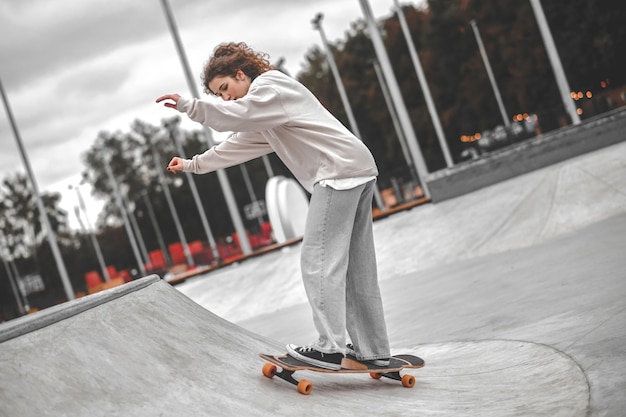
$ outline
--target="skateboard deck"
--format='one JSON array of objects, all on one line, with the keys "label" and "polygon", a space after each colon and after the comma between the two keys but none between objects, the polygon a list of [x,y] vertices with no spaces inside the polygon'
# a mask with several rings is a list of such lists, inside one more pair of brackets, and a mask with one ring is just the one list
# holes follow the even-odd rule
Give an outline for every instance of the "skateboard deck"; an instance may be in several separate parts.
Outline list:
[{"label": "skateboard deck", "polygon": [[[406,368],[420,368],[425,365],[424,361],[419,357],[412,355],[395,355],[391,357],[389,366],[385,367],[379,367],[345,359],[343,364],[350,367],[343,367],[339,370],[331,370],[306,363],[286,354],[280,355],[276,355],[260,354],[259,356],[267,362],[262,369],[263,375],[269,378],[276,376],[296,386],[298,391],[302,394],[307,395],[311,393],[314,384],[304,379],[296,380],[293,376],[294,372],[303,370],[326,373],[369,373],[372,378],[377,379],[384,377],[400,381],[403,386],[410,388],[414,386],[415,382],[415,377],[409,374],[401,375],[401,371]],[[281,368],[280,372],[277,367]]]}]

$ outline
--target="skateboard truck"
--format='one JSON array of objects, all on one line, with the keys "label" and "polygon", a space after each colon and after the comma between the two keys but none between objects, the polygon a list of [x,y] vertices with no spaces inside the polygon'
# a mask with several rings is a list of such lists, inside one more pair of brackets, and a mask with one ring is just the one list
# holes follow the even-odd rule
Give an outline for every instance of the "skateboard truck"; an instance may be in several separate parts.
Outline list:
[{"label": "skateboard truck", "polygon": [[293,370],[289,370],[282,368],[281,371],[277,371],[277,366],[271,363],[267,363],[263,366],[262,371],[263,375],[269,378],[276,376],[296,386],[299,393],[306,395],[310,394],[314,385],[310,381],[303,379],[299,381],[293,378],[293,374],[297,371]]}]

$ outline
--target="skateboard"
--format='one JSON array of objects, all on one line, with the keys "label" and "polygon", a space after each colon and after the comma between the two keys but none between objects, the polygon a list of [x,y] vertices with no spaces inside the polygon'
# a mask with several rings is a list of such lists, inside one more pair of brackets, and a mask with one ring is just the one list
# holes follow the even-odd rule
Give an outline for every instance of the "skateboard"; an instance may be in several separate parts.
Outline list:
[{"label": "skateboard", "polygon": [[349,368],[343,367],[339,370],[331,370],[306,363],[286,354],[278,355],[259,354],[259,356],[267,362],[262,369],[263,375],[269,378],[276,376],[296,386],[299,393],[306,395],[310,394],[313,388],[313,384],[305,379],[297,380],[292,375],[297,371],[303,370],[326,373],[369,373],[370,377],[376,379],[384,377],[400,381],[404,387],[411,388],[415,385],[415,377],[409,374],[401,375],[401,371],[408,368],[421,368],[425,366],[424,360],[416,356],[404,354],[400,355],[395,355],[391,357],[389,366],[385,367],[378,367],[350,360],[344,358],[343,366],[349,365]]}]

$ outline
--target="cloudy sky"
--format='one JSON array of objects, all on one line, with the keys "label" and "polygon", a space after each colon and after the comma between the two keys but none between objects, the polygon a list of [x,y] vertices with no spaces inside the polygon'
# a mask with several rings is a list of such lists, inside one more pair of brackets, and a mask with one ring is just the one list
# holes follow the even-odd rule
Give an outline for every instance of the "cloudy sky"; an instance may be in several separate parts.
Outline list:
[{"label": "cloudy sky", "polygon": [[[92,144],[100,131],[126,131],[135,118],[156,124],[173,113],[153,102],[157,96],[171,92],[190,94],[166,21],[160,0],[1,0],[0,5],[0,76],[40,190],[62,192],[62,207],[68,212],[71,226],[77,227],[74,211],[77,196],[67,188],[78,183],[83,166],[82,155]],[[330,43],[344,38],[352,23],[363,18],[359,0],[238,0],[169,0],[192,71],[198,78],[203,64],[217,44],[227,41],[245,41],[254,48],[269,53],[272,62],[285,58],[284,68],[294,76],[301,70],[306,52],[315,46],[322,47],[320,33],[312,28],[311,20],[320,12],[324,13],[323,28]],[[25,170],[4,107],[0,113],[0,180]],[[392,12],[393,0],[368,0],[377,19],[388,17]],[[99,209],[98,202],[90,201],[92,224]],[[88,199],[89,189],[83,185],[82,194]]]}]

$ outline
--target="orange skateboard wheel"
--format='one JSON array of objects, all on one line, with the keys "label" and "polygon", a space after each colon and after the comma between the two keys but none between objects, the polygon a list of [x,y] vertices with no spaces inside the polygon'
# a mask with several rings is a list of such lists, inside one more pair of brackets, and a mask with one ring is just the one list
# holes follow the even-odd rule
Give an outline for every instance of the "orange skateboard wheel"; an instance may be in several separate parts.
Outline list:
[{"label": "orange skateboard wheel", "polygon": [[402,381],[401,381],[403,386],[408,388],[412,388],[415,384],[415,378],[411,375],[407,374],[402,377]]},{"label": "orange skateboard wheel", "polygon": [[276,366],[270,363],[267,363],[263,366],[262,371],[263,375],[269,378],[273,378],[277,369]]},{"label": "orange skateboard wheel", "polygon": [[302,380],[298,382],[297,388],[298,392],[304,395],[308,395],[312,392],[313,385],[312,383],[306,380]]}]

